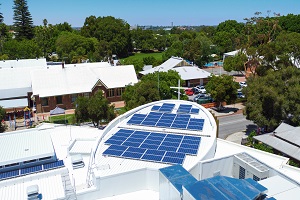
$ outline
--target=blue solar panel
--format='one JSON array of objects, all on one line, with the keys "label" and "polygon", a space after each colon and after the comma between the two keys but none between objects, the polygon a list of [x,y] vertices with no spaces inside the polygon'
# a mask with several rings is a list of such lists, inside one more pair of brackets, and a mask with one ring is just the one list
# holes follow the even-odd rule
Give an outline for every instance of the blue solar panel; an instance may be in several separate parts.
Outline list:
[{"label": "blue solar panel", "polygon": [[133,133],[134,131],[135,130],[121,129],[116,133],[121,133],[126,135],[130,134],[129,135]]},{"label": "blue solar panel", "polygon": [[172,112],[173,108],[174,108],[175,104],[164,103],[159,110],[161,112]]},{"label": "blue solar panel", "polygon": [[112,145],[108,148],[111,149],[119,151],[124,151],[129,147],[127,146],[116,145]]},{"label": "blue solar panel", "polygon": [[61,167],[65,166],[64,165],[64,164],[62,160],[58,160],[58,161],[46,164],[43,165],[44,169],[53,169]]},{"label": "blue solar panel", "polygon": [[167,152],[166,151],[162,151],[153,149],[147,149],[146,154],[151,155],[156,155],[165,156],[163,155]]},{"label": "blue solar panel", "polygon": [[189,113],[192,107],[192,105],[182,104],[180,104],[179,109],[178,107],[177,113]]},{"label": "blue solar panel", "polygon": [[27,168],[21,169],[21,174],[27,174],[37,172],[42,170],[42,165],[38,165],[38,166],[29,167]]},{"label": "blue solar panel", "polygon": [[175,147],[177,148],[179,146],[180,142],[174,142],[164,141],[160,144],[164,146]]},{"label": "blue solar panel", "polygon": [[139,124],[143,121],[146,116],[145,114],[134,114],[131,118],[127,123],[128,124]]},{"label": "blue solar panel", "polygon": [[167,153],[166,151],[165,157],[171,157],[180,158],[184,158],[185,156],[185,154],[183,153],[181,153],[169,151]]},{"label": "blue solar panel", "polygon": [[203,130],[203,126],[201,125],[189,125],[188,124],[187,129],[192,130],[202,131]]},{"label": "blue solar panel", "polygon": [[148,161],[155,161],[160,162],[161,161],[163,156],[159,155],[145,154],[144,154],[141,159]]},{"label": "blue solar panel", "polygon": [[152,107],[151,110],[154,111],[158,111],[159,110],[161,106],[156,106],[156,105]]},{"label": "blue solar panel", "polygon": [[149,118],[159,118],[164,114],[162,113],[154,112],[150,112],[147,116]]},{"label": "blue solar panel", "polygon": [[166,139],[169,138],[176,139],[180,139],[180,141],[183,137],[183,135],[182,135],[168,134],[166,138]]},{"label": "blue solar panel", "polygon": [[180,147],[177,152],[184,153],[184,154],[197,155],[198,149],[194,149],[182,148]]},{"label": "blue solar panel", "polygon": [[176,152],[178,147],[166,146],[160,145],[158,149],[159,150],[168,151],[172,152]]},{"label": "blue solar panel", "polygon": [[166,134],[160,133],[151,132],[148,138],[153,137],[161,138],[165,138]]},{"label": "blue solar panel", "polygon": [[179,143],[180,145],[181,139],[173,138],[165,138],[165,139],[162,144],[166,144],[172,146],[177,145],[178,147]]},{"label": "blue solar panel", "polygon": [[139,147],[142,148],[152,149],[156,149],[160,146],[159,145],[153,144],[144,144],[144,143]]},{"label": "blue solar panel", "polygon": [[163,113],[162,118],[163,119],[174,119],[176,116],[176,114],[168,113]]},{"label": "blue solar panel", "polygon": [[182,164],[184,159],[184,158],[169,157],[167,157],[165,156],[162,161],[163,162],[174,164]]},{"label": "blue solar panel", "polygon": [[11,178],[21,175],[20,174],[19,170],[14,170],[12,171],[4,172],[0,173],[0,179],[4,179]]},{"label": "blue solar panel", "polygon": [[182,129],[186,129],[187,127],[187,123],[183,124],[185,123],[180,124],[178,123],[173,123],[171,127],[171,128]]},{"label": "blue solar panel", "polygon": [[151,132],[143,131],[136,131],[131,135],[141,135],[148,136],[150,133]]},{"label": "blue solar panel", "polygon": [[152,140],[148,138],[142,143],[145,144],[149,144],[160,145],[161,144],[161,140],[163,139],[157,140]]},{"label": "blue solar panel", "polygon": [[128,138],[134,138],[139,139],[137,138],[143,139],[147,138],[147,135],[137,134],[133,134]]},{"label": "blue solar panel", "polygon": [[125,141],[122,145],[135,147],[139,147],[141,144],[141,142],[135,142]]},{"label": "blue solar panel", "polygon": [[112,144],[116,145],[120,145],[124,142],[121,140],[115,140],[110,138],[104,143],[107,144]]},{"label": "blue solar panel", "polygon": [[199,109],[197,108],[192,108],[190,112],[192,114],[198,114],[199,113]]},{"label": "blue solar panel", "polygon": [[147,150],[143,148],[129,147],[128,148],[126,151],[127,152],[131,152],[140,153],[142,154]]},{"label": "blue solar panel", "polygon": [[129,138],[123,143],[128,142],[141,143],[144,141],[144,138],[133,138],[131,137]]},{"label": "blue solar panel", "polygon": [[199,145],[200,144],[193,144],[181,143],[180,147],[190,149],[198,149]]},{"label": "blue solar panel", "polygon": [[129,158],[140,159],[141,158],[143,154],[135,152],[129,152],[127,151],[123,153],[122,156],[123,157]]},{"label": "blue solar panel", "polygon": [[123,151],[120,151],[108,148],[109,149],[106,149],[103,153],[103,155],[117,156],[121,156],[123,153]]}]

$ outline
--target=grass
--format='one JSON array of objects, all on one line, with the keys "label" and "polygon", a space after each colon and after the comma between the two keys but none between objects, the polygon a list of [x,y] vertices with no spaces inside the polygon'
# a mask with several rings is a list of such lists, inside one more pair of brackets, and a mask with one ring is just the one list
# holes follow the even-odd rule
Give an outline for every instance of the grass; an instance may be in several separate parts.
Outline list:
[{"label": "grass", "polygon": [[75,115],[73,114],[68,114],[64,115],[60,115],[52,116],[50,118],[50,122],[53,123],[58,122],[56,123],[64,124],[65,120],[67,123],[68,124],[74,124],[75,122]]},{"label": "grass", "polygon": [[162,54],[164,53],[160,52],[155,52],[157,53],[134,53],[134,55],[128,57],[123,59],[120,59],[120,62],[123,64],[125,60],[134,59],[141,59],[141,60],[146,57],[153,56],[156,60],[161,61],[162,61]]}]

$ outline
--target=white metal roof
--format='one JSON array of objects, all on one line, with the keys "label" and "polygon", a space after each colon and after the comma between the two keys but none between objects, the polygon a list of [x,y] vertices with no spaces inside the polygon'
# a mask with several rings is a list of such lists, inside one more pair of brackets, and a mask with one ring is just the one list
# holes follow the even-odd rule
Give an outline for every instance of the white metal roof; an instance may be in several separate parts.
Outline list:
[{"label": "white metal roof", "polygon": [[27,68],[36,67],[45,68],[47,67],[46,58],[40,58],[36,59],[27,59],[9,60],[4,60],[0,61],[0,69],[9,68]]},{"label": "white metal roof", "polygon": [[[149,167],[150,168],[158,169],[167,166],[171,165],[163,163],[158,163],[139,160],[135,160],[123,158],[119,158],[107,156],[103,156],[102,154],[109,146],[103,143],[121,128],[127,129],[142,130],[147,131],[172,133],[175,134],[185,134],[202,136],[201,141],[198,152],[200,152],[195,156],[187,155],[184,160],[183,165],[186,169],[192,168],[197,162],[205,157],[214,156],[211,152],[216,141],[216,124],[215,120],[210,112],[206,109],[200,105],[192,102],[179,100],[164,100],[144,105],[132,110],[123,115],[115,119],[114,121],[118,122],[117,124],[111,123],[113,127],[108,126],[105,128],[111,131],[104,133],[105,135],[96,147],[94,147],[94,152],[96,149],[95,165],[99,166],[103,166],[109,164],[111,169],[107,170],[100,170],[97,172],[101,177],[108,176],[115,174],[122,173]],[[150,112],[153,105],[161,105],[164,103],[172,103],[176,104],[172,112],[172,113],[176,113],[178,108],[180,104],[188,104],[200,109],[199,114],[191,114],[193,118],[200,118],[205,119],[203,131],[195,131],[163,128],[145,126],[141,126],[127,125],[127,121],[130,119],[133,114],[137,113],[142,114],[146,114]]]},{"label": "white metal roof", "polygon": [[51,139],[49,134],[45,133],[41,133],[37,130],[31,130],[29,131],[18,131],[11,133],[10,132],[1,134],[0,137],[0,166],[4,165],[14,163],[35,159],[43,157],[52,156],[54,155],[54,151]]},{"label": "white metal roof", "polygon": [[211,74],[208,72],[199,68],[196,66],[182,66],[184,67],[179,67],[173,68],[173,70],[178,72],[181,77],[181,79],[186,80],[201,79],[208,78]]},{"label": "white metal roof", "polygon": [[113,88],[117,88],[124,87],[128,85],[134,84],[138,82],[134,67],[133,65],[122,65],[118,66],[102,67],[95,68],[91,68],[91,69],[95,74],[96,76],[108,89]]},{"label": "white metal roof", "polygon": [[107,88],[111,88],[124,87],[131,83],[133,84],[137,82],[137,78],[134,69],[133,65],[123,66],[107,66],[107,63],[102,64],[96,63],[85,63],[81,64],[76,64],[76,66],[70,65],[64,68],[52,68],[32,71],[32,87],[33,95],[39,95],[39,97],[44,97],[78,93],[91,92],[96,83],[100,80]]},{"label": "white metal roof", "polygon": [[93,72],[88,68],[83,68],[52,68],[32,71],[32,87],[33,95],[39,95],[39,97],[57,96],[60,95],[82,93],[87,92],[91,92],[93,87],[98,80]]},{"label": "white metal roof", "polygon": [[22,98],[20,99],[4,100],[0,100],[0,106],[1,106],[6,109],[11,108],[20,108],[27,107],[28,105],[28,99],[26,98]]},{"label": "white metal roof", "polygon": [[166,61],[160,65],[153,68],[151,68],[141,72],[140,73],[144,75],[151,73],[153,73],[159,70],[159,71],[163,71],[166,72],[171,69],[172,69],[185,60],[182,59],[184,58],[176,57],[172,57],[170,58]]}]

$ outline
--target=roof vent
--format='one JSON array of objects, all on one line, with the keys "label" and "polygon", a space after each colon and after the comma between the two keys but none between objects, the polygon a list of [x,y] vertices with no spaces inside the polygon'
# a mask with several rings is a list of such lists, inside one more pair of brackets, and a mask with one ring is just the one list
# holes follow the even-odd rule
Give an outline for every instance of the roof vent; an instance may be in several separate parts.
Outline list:
[{"label": "roof vent", "polygon": [[80,154],[78,154],[71,157],[71,158],[73,169],[83,168],[85,165],[83,161],[82,155]]},{"label": "roof vent", "polygon": [[27,199],[30,200],[37,200],[41,199],[41,194],[39,194],[39,189],[38,185],[30,185],[32,186],[28,186],[27,189]]}]

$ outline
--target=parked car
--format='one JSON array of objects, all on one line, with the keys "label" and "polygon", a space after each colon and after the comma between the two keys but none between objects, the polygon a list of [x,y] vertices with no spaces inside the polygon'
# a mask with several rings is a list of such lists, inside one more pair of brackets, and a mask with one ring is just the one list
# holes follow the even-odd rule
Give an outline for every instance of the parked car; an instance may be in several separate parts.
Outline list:
[{"label": "parked car", "polygon": [[192,89],[190,88],[186,89],[185,90],[185,94],[189,96],[193,95],[194,93]]},{"label": "parked car", "polygon": [[198,99],[203,98],[205,98],[209,96],[206,94],[198,94],[198,95],[194,97],[193,101],[196,102],[197,102]]},{"label": "parked car", "polygon": [[205,96],[207,97],[199,98],[197,99],[197,103],[200,104],[210,103],[214,101],[213,100],[210,96]]},{"label": "parked car", "polygon": [[199,85],[195,87],[198,88],[199,92],[200,93],[205,94],[206,92],[206,90],[204,86],[202,86]]},{"label": "parked car", "polygon": [[238,91],[237,96],[239,98],[245,98],[245,95],[240,91]]},{"label": "parked car", "polygon": [[239,82],[240,86],[245,87],[247,87],[247,83],[245,82]]},{"label": "parked car", "polygon": [[192,88],[193,94],[199,94],[200,92],[200,90],[196,87],[194,87]]}]

